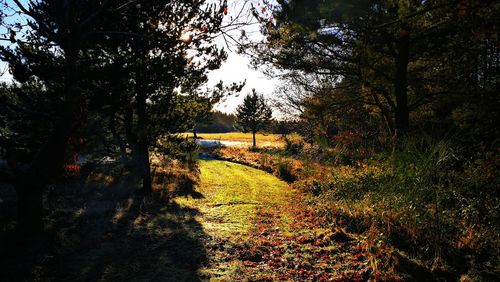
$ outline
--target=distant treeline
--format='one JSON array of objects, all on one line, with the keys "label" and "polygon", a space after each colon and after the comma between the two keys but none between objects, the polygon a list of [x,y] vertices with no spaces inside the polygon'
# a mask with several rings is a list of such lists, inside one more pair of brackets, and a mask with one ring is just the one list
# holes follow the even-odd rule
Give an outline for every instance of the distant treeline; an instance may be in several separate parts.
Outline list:
[{"label": "distant treeline", "polygon": [[[231,113],[225,113],[218,111],[214,111],[205,120],[198,122],[194,129],[198,133],[224,133],[228,132],[241,131],[241,130],[238,126],[237,119],[236,115]],[[271,120],[264,131],[269,133],[278,134],[284,134],[297,133],[302,132],[304,127],[303,122],[295,121],[287,121]]]},{"label": "distant treeline", "polygon": [[209,115],[207,119],[198,123],[195,127],[196,132],[203,133],[218,133],[231,132],[236,130],[236,116],[233,114],[228,114],[218,111],[214,111]]}]

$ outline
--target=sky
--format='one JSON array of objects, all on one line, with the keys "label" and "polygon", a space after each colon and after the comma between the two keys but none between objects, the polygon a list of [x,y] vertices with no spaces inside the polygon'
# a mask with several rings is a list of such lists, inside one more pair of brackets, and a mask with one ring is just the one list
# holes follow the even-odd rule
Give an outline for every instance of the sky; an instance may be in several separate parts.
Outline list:
[{"label": "sky", "polygon": [[[228,53],[228,58],[222,65],[220,69],[216,70],[209,74],[209,83],[215,83],[221,80],[227,83],[238,82],[246,80],[245,86],[239,94],[228,97],[226,101],[215,106],[215,109],[223,112],[230,113],[234,112],[237,106],[242,103],[244,96],[250,92],[254,88],[269,99],[280,82],[278,79],[267,77],[261,70],[257,70],[250,66],[250,58],[242,54],[237,54],[235,46],[230,45],[228,50],[226,45],[232,42],[227,42],[221,38],[217,38],[217,45],[224,47]],[[225,19],[226,23],[238,15],[239,16],[237,21],[248,24],[230,33],[233,38],[239,38],[242,28],[251,41],[260,41],[263,37],[260,32],[260,28],[250,11],[251,4],[258,8],[263,8],[263,0],[228,0],[228,13]]]},{"label": "sky", "polygon": [[220,69],[213,71],[209,74],[209,84],[216,83],[222,79],[227,85],[233,82],[239,82],[246,80],[245,86],[240,93],[236,95],[232,95],[227,98],[226,101],[216,105],[215,109],[223,112],[230,113],[234,112],[237,106],[242,103],[243,99],[246,94],[250,93],[252,88],[256,89],[258,93],[264,94],[265,97],[270,97],[275,88],[280,82],[276,79],[267,78],[265,74],[258,70],[254,70],[249,66],[250,62],[249,58],[243,55],[238,54],[235,52],[230,52],[227,61],[223,63]]},{"label": "sky", "polygon": [[[245,86],[240,93],[228,97],[222,102],[214,107],[215,109],[223,112],[230,113],[234,112],[237,106],[242,103],[244,96],[254,88],[260,93],[267,97],[271,96],[275,88],[280,82],[276,79],[272,79],[266,76],[262,71],[253,69],[250,65],[250,59],[244,55],[237,53],[234,45],[227,46],[227,43],[221,36],[215,40],[220,47],[225,49],[228,54],[228,59],[222,64],[220,69],[215,70],[208,74],[208,86],[216,85],[221,79],[226,84],[230,84],[234,82],[241,82],[246,80]],[[252,22],[253,20],[249,12],[250,2],[257,4],[260,0],[228,0],[228,15],[224,18],[228,21],[237,14],[239,14],[242,22]],[[5,63],[0,61],[0,82],[8,82],[12,80],[12,76],[8,73],[8,69]],[[251,39],[257,39],[262,36],[259,31],[258,26],[254,25],[243,27]],[[231,31],[231,35],[236,38],[241,34],[241,28]],[[4,44],[9,43],[1,40],[0,44]],[[240,14],[241,9],[244,12]]]}]

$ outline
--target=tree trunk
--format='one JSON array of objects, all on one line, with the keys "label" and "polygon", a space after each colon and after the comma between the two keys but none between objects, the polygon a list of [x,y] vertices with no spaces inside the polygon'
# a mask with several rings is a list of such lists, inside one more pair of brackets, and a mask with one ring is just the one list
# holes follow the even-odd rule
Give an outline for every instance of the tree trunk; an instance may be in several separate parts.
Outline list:
[{"label": "tree trunk", "polygon": [[256,148],[256,132],[254,131],[252,131],[253,137],[253,148]]},{"label": "tree trunk", "polygon": [[[142,188],[143,192],[148,193],[152,192],[152,186],[149,155],[148,133],[147,126],[148,119],[147,115],[146,102],[147,96],[145,90],[141,88],[141,84],[139,82],[136,88],[137,96],[136,101],[137,121],[137,125],[135,129],[135,133],[137,137],[138,158],[139,160],[138,166],[139,166],[140,177],[142,178]],[[140,82],[140,72],[139,71],[138,80]]]},{"label": "tree trunk", "polygon": [[396,44],[396,46],[398,53],[395,60],[396,70],[394,83],[396,100],[395,119],[396,136],[402,136],[406,135],[409,129],[409,112],[407,88],[407,78],[409,58],[409,49],[410,45],[409,38],[409,32],[405,29],[400,30],[400,36]]},{"label": "tree trunk", "polygon": [[148,194],[152,192],[151,168],[150,163],[149,156],[149,152],[147,143],[142,142],[139,146],[140,147],[139,152],[140,164],[139,162],[140,167],[140,171],[142,179],[142,191]]},{"label": "tree trunk", "polygon": [[21,235],[30,236],[43,232],[43,192],[46,185],[54,180],[60,173],[65,160],[68,146],[68,142],[74,130],[80,121],[81,113],[81,101],[82,97],[77,88],[77,66],[76,57],[77,51],[76,46],[72,46],[66,53],[66,69],[67,69],[65,85],[66,97],[65,105],[59,110],[63,113],[56,125],[52,134],[45,144],[41,146],[28,171],[30,171],[15,183],[18,200],[17,204],[18,208],[18,231]]},{"label": "tree trunk", "polygon": [[23,238],[35,237],[43,232],[43,186],[32,183],[34,181],[27,181],[16,184],[17,202],[17,213],[18,217],[17,222],[17,231],[20,237]]}]

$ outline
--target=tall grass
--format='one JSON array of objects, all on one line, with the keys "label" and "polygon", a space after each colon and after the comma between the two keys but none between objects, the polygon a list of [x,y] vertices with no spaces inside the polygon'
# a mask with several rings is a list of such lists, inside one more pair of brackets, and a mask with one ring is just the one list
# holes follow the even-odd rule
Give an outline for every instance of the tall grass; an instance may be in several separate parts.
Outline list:
[{"label": "tall grass", "polygon": [[[451,271],[463,270],[485,279],[498,272],[500,245],[500,215],[499,174],[497,169],[481,167],[480,163],[461,159],[458,150],[448,141],[434,141],[430,137],[404,140],[399,150],[383,155],[366,167],[356,168],[354,177],[341,172],[335,173],[331,180],[319,186],[317,182],[310,190],[315,191],[327,212],[339,212],[347,216],[350,227],[359,231],[376,228],[377,232],[370,232],[376,237],[392,244],[430,263],[429,267],[435,269],[441,268]],[[487,166],[498,166],[498,159],[486,161]]]},{"label": "tall grass", "polygon": [[[474,160],[466,158],[462,149],[450,140],[436,140],[429,137],[409,138],[398,144],[398,150],[381,153],[353,163],[333,163],[320,161],[310,152],[311,148],[305,148],[293,158],[285,150],[282,154],[270,152],[252,152],[242,149],[226,149],[219,151],[221,155],[251,164],[259,163],[282,178],[286,178],[289,171],[293,176],[293,186],[311,196],[309,200],[329,221],[336,222],[352,231],[364,234],[368,243],[366,249],[377,254],[385,252],[381,246],[392,245],[409,259],[414,258],[422,264],[419,269],[414,268],[415,274],[425,269],[431,272],[444,273],[456,280],[461,276],[481,281],[490,281],[500,277],[500,157],[496,154],[488,154]],[[381,258],[375,261],[378,266],[402,268],[406,264],[386,256],[384,263]],[[339,153],[334,150],[328,154]]]}]

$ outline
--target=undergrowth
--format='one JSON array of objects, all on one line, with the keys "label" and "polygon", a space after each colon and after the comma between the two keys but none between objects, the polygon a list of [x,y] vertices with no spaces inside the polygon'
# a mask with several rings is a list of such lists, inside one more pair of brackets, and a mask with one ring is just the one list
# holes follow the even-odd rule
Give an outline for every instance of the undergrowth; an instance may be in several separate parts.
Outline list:
[{"label": "undergrowth", "polygon": [[[459,148],[450,142],[421,138],[407,140],[399,145],[399,149],[360,160],[330,162],[314,157],[320,154],[325,155],[325,151],[313,153],[311,148],[304,147],[301,152],[296,151],[299,145],[288,145],[282,150],[268,150],[250,151],[240,148],[218,148],[215,153],[224,158],[258,167],[264,168],[285,180],[293,183],[293,187],[305,192],[319,213],[324,215],[328,221],[335,222],[351,231],[363,234],[366,238],[366,251],[373,255],[372,266],[375,272],[378,268],[393,269],[406,274],[408,279],[428,279],[418,274],[424,269],[432,273],[433,279],[491,281],[500,276],[500,159],[497,154],[488,154],[481,158],[465,159]],[[379,247],[388,244],[396,248],[397,256],[385,256]],[[334,150],[326,155],[335,155]]]}]

